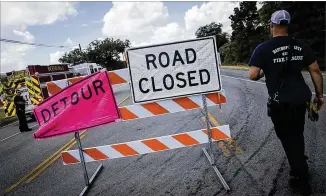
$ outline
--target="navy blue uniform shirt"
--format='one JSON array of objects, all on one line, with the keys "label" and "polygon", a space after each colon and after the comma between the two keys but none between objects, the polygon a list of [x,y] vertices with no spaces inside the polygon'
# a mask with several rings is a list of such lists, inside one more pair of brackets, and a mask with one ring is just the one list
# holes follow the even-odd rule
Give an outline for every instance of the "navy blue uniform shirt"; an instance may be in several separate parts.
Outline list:
[{"label": "navy blue uniform shirt", "polygon": [[[279,98],[280,102],[297,104],[305,102],[310,101],[311,97],[311,92],[304,79],[301,72],[302,70],[312,64],[315,60],[315,58],[312,49],[305,43],[299,40],[295,40],[294,48],[291,60],[284,77],[284,83],[282,89],[280,90],[278,98]],[[268,90],[269,96],[273,96],[276,90],[276,87],[279,80],[279,76],[281,69],[286,63],[292,38],[288,36],[277,36],[257,46],[253,53],[249,62],[249,66],[253,66],[261,68],[264,71],[266,79],[266,85]]]},{"label": "navy blue uniform shirt", "polygon": [[25,111],[25,106],[24,104],[20,104],[17,102],[25,102],[25,101],[22,96],[19,96],[17,94],[14,98],[14,103],[16,108],[16,112],[23,111]]}]

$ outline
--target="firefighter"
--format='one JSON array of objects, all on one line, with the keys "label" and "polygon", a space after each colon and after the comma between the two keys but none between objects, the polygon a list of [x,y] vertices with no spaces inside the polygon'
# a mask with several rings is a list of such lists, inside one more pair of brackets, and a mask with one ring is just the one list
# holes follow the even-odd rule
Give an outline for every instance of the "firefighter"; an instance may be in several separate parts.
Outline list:
[{"label": "firefighter", "polygon": [[21,95],[21,93],[18,89],[16,95],[14,99],[14,103],[16,107],[16,113],[19,120],[19,126],[20,132],[25,132],[33,130],[29,128],[27,122],[25,114],[25,106],[26,102]]},{"label": "firefighter", "polygon": [[288,28],[290,24],[290,14],[284,10],[279,10],[272,14],[270,22],[270,29],[273,36],[271,39],[257,46],[251,57],[249,64],[250,68],[249,73],[250,79],[254,80],[258,80],[266,75],[266,84],[269,95],[269,99],[267,104],[268,114],[273,122],[276,134],[281,142],[291,168],[290,173],[290,186],[304,195],[310,195],[312,191],[309,182],[309,177],[307,161],[305,154],[304,132],[306,108],[312,97],[312,93],[309,88],[304,79],[301,72],[304,67],[308,70],[314,83],[316,94],[313,102],[316,106],[316,110],[320,110],[324,104],[323,93],[323,80],[322,75],[312,49],[305,43],[289,36],[288,33]]}]

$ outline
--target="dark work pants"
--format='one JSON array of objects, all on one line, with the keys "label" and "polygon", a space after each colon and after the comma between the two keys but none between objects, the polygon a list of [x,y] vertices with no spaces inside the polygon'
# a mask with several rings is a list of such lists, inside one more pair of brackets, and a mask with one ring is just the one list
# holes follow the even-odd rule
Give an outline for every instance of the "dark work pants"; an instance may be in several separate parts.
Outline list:
[{"label": "dark work pants", "polygon": [[291,105],[284,103],[273,104],[271,118],[274,125],[277,136],[280,140],[287,156],[289,164],[291,168],[291,175],[305,179],[308,178],[308,166],[306,160],[305,152],[304,135],[303,136],[305,122],[306,104]]},{"label": "dark work pants", "polygon": [[22,133],[22,131],[26,131],[28,130],[28,126],[25,114],[25,112],[19,111],[17,111],[17,116],[19,120],[19,128]]}]

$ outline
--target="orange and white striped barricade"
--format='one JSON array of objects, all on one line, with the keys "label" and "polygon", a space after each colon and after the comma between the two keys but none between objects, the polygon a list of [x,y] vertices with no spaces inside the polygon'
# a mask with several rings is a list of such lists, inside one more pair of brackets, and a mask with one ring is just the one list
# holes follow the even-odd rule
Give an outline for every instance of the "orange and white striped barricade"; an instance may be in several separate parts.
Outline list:
[{"label": "orange and white striped barricade", "polygon": [[[78,133],[74,134],[79,146],[77,150],[63,151],[61,154],[64,164],[66,165],[96,161],[133,156],[174,149],[207,143],[209,143],[209,154],[205,148],[202,148],[203,152],[225,188],[228,192],[230,189],[228,185],[219,171],[215,164],[212,148],[212,142],[229,139],[231,138],[230,129],[228,125],[216,127],[210,127],[209,120],[206,120],[207,129],[194,131],[148,139],[123,143],[82,149],[80,142]],[[202,108],[204,109],[206,119],[208,119],[208,111],[207,106],[212,106],[226,103],[226,99],[224,91],[223,89],[222,92],[203,95],[184,97],[149,103],[129,105],[129,106],[119,107],[121,118],[122,121],[126,121],[152,117]],[[83,167],[86,173],[86,167]]]},{"label": "orange and white striped barricade", "polygon": [[[121,121],[126,121],[145,118],[203,108],[206,119],[206,129],[158,137],[154,138],[82,149],[79,138],[78,132],[75,136],[78,143],[78,150],[61,151],[62,158],[65,165],[82,163],[86,171],[85,163],[87,162],[112,159],[151,153],[169,150],[208,143],[208,151],[204,147],[202,149],[206,157],[226,190],[229,192],[230,188],[219,171],[216,166],[212,148],[212,142],[228,139],[231,137],[229,125],[215,127],[211,127],[208,118],[208,106],[220,105],[226,103],[225,91],[222,88],[219,70],[219,56],[216,50],[215,37],[205,37],[196,39],[163,44],[128,49],[126,53],[127,55],[128,69],[125,69],[109,72],[109,80],[112,85],[122,84],[130,81],[131,87],[132,97],[135,104],[130,106],[118,107]],[[65,85],[69,85],[68,81]],[[174,47],[178,49],[173,50]]]},{"label": "orange and white striped barricade", "polygon": [[[79,81],[83,79],[84,77],[85,76],[81,76],[77,77],[59,80],[47,82],[46,84],[49,96],[51,96],[59,92],[66,87]],[[116,86],[128,83],[130,80],[129,76],[128,69],[119,69],[121,70],[109,71],[108,73],[111,85]]]},{"label": "orange and white striped barricade", "polygon": [[124,121],[137,119],[151,117],[168,114],[190,110],[197,109],[205,107],[205,101],[208,106],[212,106],[226,103],[226,99],[224,90],[220,91],[222,92],[216,93],[212,93],[204,95],[196,95],[187,97],[183,97],[154,102],[149,103],[137,104],[121,107],[119,108],[120,112],[121,118]]},{"label": "orange and white striped barricade", "polygon": [[[83,151],[84,161],[89,162],[120,158],[131,156],[135,156],[145,154],[157,152],[192,146],[201,144],[208,143],[208,131],[205,129],[200,130],[171,135],[147,139],[123,143],[101,146],[90,148],[84,148]],[[230,138],[230,130],[228,125],[222,125],[224,126],[212,127],[211,129],[212,137],[212,141],[216,141],[228,139]],[[78,150],[72,150],[68,151],[64,151],[61,153],[64,165],[80,163],[81,161]]]}]

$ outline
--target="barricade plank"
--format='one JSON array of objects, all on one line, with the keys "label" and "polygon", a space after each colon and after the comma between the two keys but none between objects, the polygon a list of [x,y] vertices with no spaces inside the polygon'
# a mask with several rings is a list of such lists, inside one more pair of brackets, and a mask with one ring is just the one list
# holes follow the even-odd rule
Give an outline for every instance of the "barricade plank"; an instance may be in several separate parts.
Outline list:
[{"label": "barricade plank", "polygon": [[[204,130],[200,130],[171,135],[154,138],[135,141],[124,143],[88,148],[83,149],[85,160],[87,162],[97,161],[106,159],[110,159],[119,158],[138,155],[152,153],[156,152],[169,150],[201,144],[208,143],[208,139],[207,130],[203,129]],[[212,136],[213,134],[212,141],[216,141],[228,139],[231,137],[230,132],[229,125],[222,125],[224,126],[213,127],[211,128]],[[78,150],[71,150],[61,152],[63,161],[65,165],[72,164],[80,163],[79,153]]]},{"label": "barricade plank", "polygon": [[[193,95],[195,96],[184,97],[167,100],[160,101],[151,103],[140,104],[136,104],[128,106],[121,107],[119,108],[122,120],[125,121],[144,118],[151,117],[179,112],[196,109],[203,107],[203,103],[201,95]],[[226,103],[226,99],[223,91],[220,93],[213,93],[205,95],[208,107],[213,105],[222,104]]]}]

